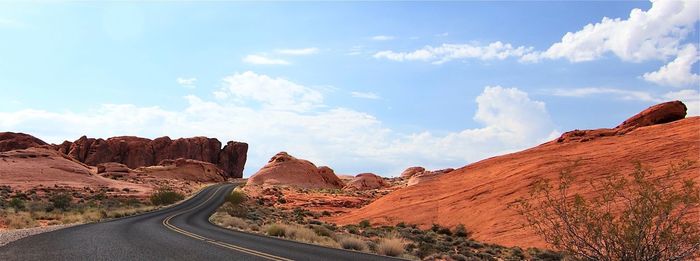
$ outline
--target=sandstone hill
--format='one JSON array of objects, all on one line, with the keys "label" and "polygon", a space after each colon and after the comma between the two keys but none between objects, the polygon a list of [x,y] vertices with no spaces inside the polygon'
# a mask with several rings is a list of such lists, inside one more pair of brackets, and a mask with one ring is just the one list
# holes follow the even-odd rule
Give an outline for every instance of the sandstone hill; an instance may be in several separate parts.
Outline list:
[{"label": "sandstone hill", "polygon": [[348,181],[343,189],[346,190],[366,190],[377,189],[382,188],[388,186],[388,183],[381,177],[375,174],[371,173],[363,173],[355,176],[352,180]]},{"label": "sandstone hill", "polygon": [[342,188],[344,184],[335,174],[333,170],[325,166],[318,167],[309,161],[296,158],[284,152],[280,152],[271,158],[266,165],[248,179],[246,186],[263,185],[280,185],[304,188]]},{"label": "sandstone hill", "polygon": [[225,177],[241,178],[247,156],[248,143],[230,141],[222,148],[218,139],[202,137],[182,138],[173,140],[166,136],[152,140],[145,138],[130,136],[123,136],[104,139],[89,138],[83,136],[74,142],[66,141],[59,145],[54,145],[55,149],[84,163],[93,166],[103,163],[112,162],[121,163],[133,169],[140,167],[158,165],[162,160],[183,158],[196,160],[211,163],[222,169]]},{"label": "sandstone hill", "polygon": [[27,134],[22,133],[4,132],[0,132],[0,152],[3,152],[18,149],[26,149],[32,147],[38,147],[42,146],[47,145],[47,143],[37,138]]},{"label": "sandstone hill", "polygon": [[132,183],[110,179],[93,174],[89,166],[74,160],[52,149],[40,148],[30,148],[0,152],[0,185],[11,187],[14,191],[25,191],[40,188],[52,189],[57,188],[78,189],[85,193],[97,191],[103,189],[116,193],[129,194],[135,196],[146,196],[152,189],[150,185]]},{"label": "sandstone hill", "polygon": [[[394,225],[401,222],[427,227],[434,223],[452,227],[461,223],[471,230],[475,239],[510,246],[544,246],[544,242],[531,230],[521,228],[525,221],[513,210],[508,208],[509,204],[527,195],[533,182],[540,178],[556,179],[560,171],[578,161],[578,166],[571,173],[583,182],[572,188],[573,192],[594,193],[584,181],[599,178],[613,172],[629,173],[633,168],[633,162],[639,161],[654,170],[655,175],[662,175],[670,164],[685,159],[698,161],[700,148],[700,117],[685,118],[686,106],[677,101],[656,105],[625,121],[616,128],[567,132],[555,140],[523,151],[482,160],[424,182],[395,191],[358,210],[331,218],[330,221],[342,224],[354,224],[366,218],[374,224]],[[685,172],[681,176],[700,182],[700,161]]]}]

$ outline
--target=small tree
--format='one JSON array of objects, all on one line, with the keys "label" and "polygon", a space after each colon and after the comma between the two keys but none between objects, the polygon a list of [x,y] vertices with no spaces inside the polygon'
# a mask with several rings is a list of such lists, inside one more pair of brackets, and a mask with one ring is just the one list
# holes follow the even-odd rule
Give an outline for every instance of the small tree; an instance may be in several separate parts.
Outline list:
[{"label": "small tree", "polygon": [[172,204],[176,202],[184,199],[184,195],[174,191],[171,189],[167,187],[161,187],[154,193],[150,196],[150,200],[153,205],[165,205]]},{"label": "small tree", "polygon": [[69,208],[71,204],[72,198],[72,196],[68,194],[64,193],[58,193],[60,194],[55,194],[50,197],[49,200],[51,202],[53,210],[54,209],[58,209],[65,210]]},{"label": "small tree", "polygon": [[693,162],[686,161],[680,164],[670,166],[666,174],[658,178],[652,177],[652,171],[638,163],[629,178],[618,174],[613,174],[602,180],[588,182],[596,196],[588,197],[578,194],[570,195],[569,190],[576,179],[570,174],[577,164],[560,172],[559,187],[553,188],[548,180],[539,180],[534,185],[529,198],[522,198],[514,205],[517,211],[527,219],[528,223],[547,243],[579,259],[592,260],[681,260],[697,257],[700,250],[700,231],[697,214],[700,203],[700,191],[693,180],[679,181],[678,175],[692,166]]}]

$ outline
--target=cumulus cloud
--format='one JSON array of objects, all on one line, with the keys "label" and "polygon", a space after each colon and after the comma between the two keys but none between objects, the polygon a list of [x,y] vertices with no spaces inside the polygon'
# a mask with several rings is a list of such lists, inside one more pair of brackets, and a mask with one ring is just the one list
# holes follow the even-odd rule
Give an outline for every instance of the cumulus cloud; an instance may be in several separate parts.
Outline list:
[{"label": "cumulus cloud", "polygon": [[380,96],[377,94],[373,92],[361,92],[353,91],[352,93],[351,91],[351,96],[356,98],[371,99],[375,99],[373,100],[380,99]]},{"label": "cumulus cloud", "polygon": [[700,75],[693,73],[692,66],[700,60],[697,49],[693,44],[688,44],[679,52],[677,57],[672,61],[658,70],[658,71],[646,73],[642,76],[646,80],[660,85],[677,87],[690,86],[700,86]]},{"label": "cumulus cloud", "polygon": [[465,59],[494,60],[502,60],[513,57],[520,58],[533,51],[533,47],[527,47],[523,46],[515,47],[508,43],[504,43],[497,41],[487,45],[469,44],[443,44],[436,47],[430,46],[426,46],[420,49],[408,52],[397,52],[389,50],[377,52],[372,57],[382,59],[387,59],[395,61],[424,61],[431,62],[435,64],[441,64],[452,60]]},{"label": "cumulus cloud", "polygon": [[318,53],[319,49],[314,47],[309,47],[311,48],[290,49],[278,49],[274,51],[277,53],[287,55],[301,56],[305,55],[309,55]]},{"label": "cumulus cloud", "polygon": [[301,112],[310,110],[323,104],[323,95],[317,90],[280,78],[273,78],[266,75],[257,74],[251,71],[247,71],[243,73],[239,73],[223,78],[224,87],[215,93],[215,96],[221,99],[230,98],[237,102],[243,104],[247,101],[257,102],[270,109],[296,111]]},{"label": "cumulus cloud", "polygon": [[283,150],[321,165],[330,165],[339,173],[351,174],[370,171],[384,175],[398,175],[403,168],[412,165],[421,165],[432,168],[461,166],[473,161],[531,146],[551,138],[557,134],[543,103],[532,99],[524,92],[515,88],[487,87],[475,101],[478,108],[474,120],[484,126],[440,135],[429,132],[405,133],[387,127],[381,120],[370,114],[347,108],[329,106],[323,103],[323,94],[301,84],[252,72],[233,74],[223,79],[223,88],[216,91],[227,97],[210,101],[191,95],[185,97],[187,104],[184,110],[173,110],[156,107],[143,107],[126,104],[108,104],[83,112],[53,112],[31,109],[0,113],[0,129],[31,133],[50,142],[76,139],[82,135],[101,137],[121,135],[136,135],[154,138],[160,136],[183,137],[201,135],[216,137],[222,140],[241,140],[250,144],[246,175],[256,172],[274,153]]},{"label": "cumulus cloud", "polygon": [[549,58],[565,58],[573,62],[588,61],[599,58],[606,53],[611,52],[626,61],[643,61],[651,59],[665,59],[675,55],[678,51],[681,42],[693,29],[695,24],[700,18],[697,13],[700,8],[700,2],[693,0],[685,1],[652,1],[652,6],[647,12],[640,9],[633,9],[627,19],[611,18],[604,17],[601,22],[584,26],[580,31],[566,33],[559,42],[552,45],[542,56]]},{"label": "cumulus cloud", "polygon": [[395,39],[395,37],[394,36],[386,35],[377,35],[370,38],[375,41],[386,41]]},{"label": "cumulus cloud", "polygon": [[691,72],[692,65],[698,61],[697,47],[692,44],[683,44],[699,20],[700,1],[693,0],[673,1],[652,1],[652,6],[649,10],[633,9],[627,19],[604,17],[599,23],[585,25],[580,31],[566,33],[559,42],[553,44],[545,52],[531,52],[522,57],[521,61],[534,62],[544,59],[566,59],[572,62],[580,62],[596,60],[610,53],[624,61],[637,62],[652,60],[666,61],[671,58],[675,59],[655,72],[645,73],[642,77],[646,80],[657,84],[680,87],[697,85],[700,80],[700,76]]},{"label": "cumulus cloud", "polygon": [[196,87],[195,84],[197,80],[197,79],[193,77],[189,78],[178,77],[176,80],[177,83],[183,87],[188,88],[194,88]]},{"label": "cumulus cloud", "polygon": [[260,55],[246,55],[242,60],[247,63],[259,65],[287,65],[291,64],[291,63],[285,60],[281,59],[270,58],[266,56]]}]

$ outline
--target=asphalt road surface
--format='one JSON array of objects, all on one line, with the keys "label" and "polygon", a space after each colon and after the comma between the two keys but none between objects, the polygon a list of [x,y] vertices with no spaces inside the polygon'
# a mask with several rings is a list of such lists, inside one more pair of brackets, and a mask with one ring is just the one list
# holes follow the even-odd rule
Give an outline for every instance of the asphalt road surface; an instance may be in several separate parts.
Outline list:
[{"label": "asphalt road surface", "polygon": [[204,189],[195,196],[177,205],[157,211],[135,216],[97,223],[86,224],[28,237],[8,244],[0,248],[0,260],[334,260],[397,260],[392,258],[351,251],[323,247],[223,229],[208,222],[208,218],[224,201],[226,196],[233,190],[235,184],[217,184]]}]

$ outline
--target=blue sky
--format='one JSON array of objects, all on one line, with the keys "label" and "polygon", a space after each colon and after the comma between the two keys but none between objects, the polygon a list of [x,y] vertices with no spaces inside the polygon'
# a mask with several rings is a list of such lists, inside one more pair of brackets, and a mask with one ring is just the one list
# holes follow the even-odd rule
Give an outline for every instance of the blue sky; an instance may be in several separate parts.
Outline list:
[{"label": "blue sky", "polygon": [[664,100],[681,99],[688,104],[690,114],[698,115],[698,48],[700,9],[697,1],[617,2],[470,2],[450,3],[420,2],[278,3],[95,3],[46,4],[0,3],[0,126],[3,130],[28,132],[50,142],[75,139],[84,134],[97,137],[125,135],[181,137],[199,135],[250,142],[251,149],[245,175],[251,175],[276,152],[282,150],[330,167],[343,174],[373,172],[387,176],[398,175],[403,168],[417,164],[433,168],[457,167],[487,157],[536,145],[568,130],[614,126],[640,110]]}]

